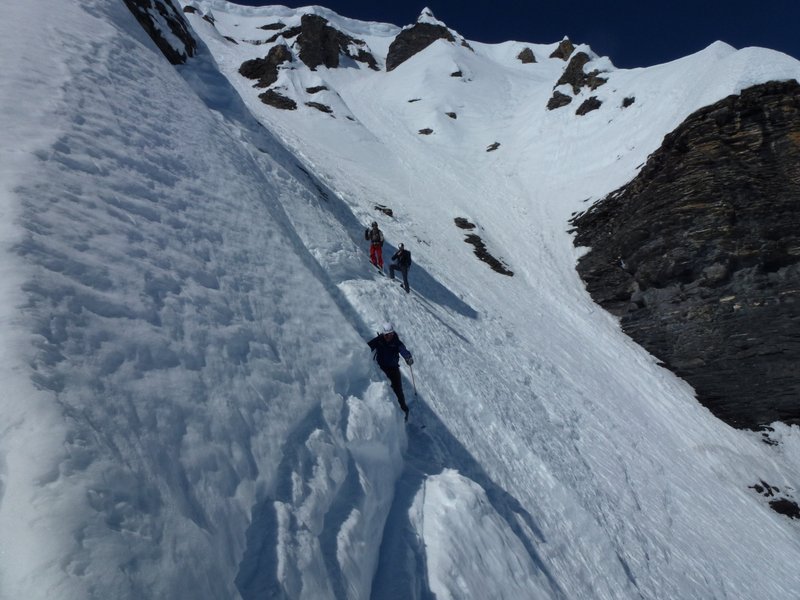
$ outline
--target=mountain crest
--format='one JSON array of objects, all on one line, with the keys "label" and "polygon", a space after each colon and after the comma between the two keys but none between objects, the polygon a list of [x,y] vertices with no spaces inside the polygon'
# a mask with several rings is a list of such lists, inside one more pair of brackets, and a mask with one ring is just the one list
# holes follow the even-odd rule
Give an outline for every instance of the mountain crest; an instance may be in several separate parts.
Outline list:
[{"label": "mountain crest", "polygon": [[434,42],[440,39],[453,43],[459,43],[468,49],[473,50],[463,37],[449,28],[435,17],[430,9],[426,7],[422,11],[417,21],[414,25],[405,28],[399,33],[390,46],[386,61],[386,70],[390,71],[426,48]]},{"label": "mountain crest", "polygon": [[436,25],[446,27],[445,23],[437,19],[430,8],[426,7],[421,11],[416,23],[423,23],[432,25]]}]

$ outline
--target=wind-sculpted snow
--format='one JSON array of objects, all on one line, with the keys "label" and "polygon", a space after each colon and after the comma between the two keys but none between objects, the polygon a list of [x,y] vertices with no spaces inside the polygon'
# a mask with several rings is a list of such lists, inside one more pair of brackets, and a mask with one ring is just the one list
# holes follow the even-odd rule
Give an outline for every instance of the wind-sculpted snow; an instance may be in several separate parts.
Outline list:
[{"label": "wind-sculpted snow", "polygon": [[[293,580],[309,577],[298,557],[312,554],[327,566],[311,584],[330,590],[346,587],[365,598],[400,462],[401,434],[399,416],[385,400],[385,384],[370,384],[358,317],[343,311],[319,277],[317,264],[284,213],[281,202],[319,202],[320,189],[254,121],[247,122],[233,91],[200,73],[193,79],[209,105],[200,100],[154,49],[129,37],[138,28],[132,16],[100,0],[69,11],[64,21],[76,30],[60,46],[60,66],[66,73],[55,104],[46,108],[53,141],[39,145],[15,174],[19,184],[3,201],[19,214],[10,259],[23,276],[24,307],[12,317],[26,326],[36,354],[6,383],[14,395],[3,402],[3,420],[10,425],[0,447],[4,469],[0,514],[3,549],[1,597],[39,598],[48,589],[60,598],[236,598],[240,560],[253,554],[247,527],[261,508],[272,505],[294,524],[271,531],[255,530],[260,544],[269,543],[280,564],[270,564],[274,579],[291,594]],[[47,20],[47,6],[19,11],[19,19]],[[40,390],[29,405],[19,391],[27,378]],[[12,539],[20,560],[5,559]],[[30,435],[31,429],[47,425],[44,439]],[[298,497],[297,485],[311,489],[307,498]]]}]

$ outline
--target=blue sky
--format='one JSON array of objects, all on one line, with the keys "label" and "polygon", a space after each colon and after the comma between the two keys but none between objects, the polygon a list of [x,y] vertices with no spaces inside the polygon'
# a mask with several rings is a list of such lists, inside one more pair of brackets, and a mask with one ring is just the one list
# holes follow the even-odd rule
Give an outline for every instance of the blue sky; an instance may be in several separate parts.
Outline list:
[{"label": "blue sky", "polygon": [[[511,40],[539,43],[555,42],[567,35],[575,42],[589,44],[597,54],[609,56],[617,67],[649,66],[676,59],[700,50],[719,39],[736,47],[759,46],[776,49],[800,59],[800,0],[664,0],[656,2],[649,0],[574,0],[570,3],[536,2],[529,0],[497,0],[493,2],[466,2],[462,0],[426,0],[383,3],[372,0],[329,0],[316,2],[345,16],[360,20],[386,22],[402,26],[414,22],[424,6],[430,7],[438,18],[470,40],[490,43]],[[239,4],[252,5],[281,4],[292,7],[307,6],[310,2],[269,2],[262,0],[235,0]]]}]

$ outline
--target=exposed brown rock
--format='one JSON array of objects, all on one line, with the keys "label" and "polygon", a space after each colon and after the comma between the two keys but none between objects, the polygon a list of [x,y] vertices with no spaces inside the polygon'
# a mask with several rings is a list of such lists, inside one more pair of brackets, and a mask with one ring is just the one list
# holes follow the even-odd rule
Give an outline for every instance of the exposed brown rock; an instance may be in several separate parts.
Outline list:
[{"label": "exposed brown rock", "polygon": [[[337,68],[340,64],[340,55],[344,55],[356,61],[366,63],[372,70],[378,70],[377,63],[371,53],[367,52],[365,42],[350,37],[331,26],[325,18],[312,14],[304,14],[301,19],[301,30],[296,42],[300,46],[299,59],[313,70],[322,65],[328,68]],[[358,48],[357,52],[354,48]]]},{"label": "exposed brown rock", "polygon": [[265,104],[272,106],[279,109],[288,110],[296,110],[297,106],[295,101],[271,89],[259,95],[259,99]]},{"label": "exposed brown rock", "polygon": [[470,230],[475,229],[476,225],[472,223],[467,219],[462,217],[456,217],[454,220],[456,226],[462,229]]},{"label": "exposed brown rock", "polygon": [[410,58],[426,48],[436,40],[441,39],[454,43],[455,39],[449,29],[443,26],[426,23],[417,23],[411,27],[402,30],[390,45],[386,61],[386,71],[391,71]]},{"label": "exposed brown rock", "polygon": [[310,101],[305,103],[305,105],[316,109],[327,114],[332,114],[332,109],[328,106],[324,104],[316,102]]},{"label": "exposed brown rock", "polygon": [[291,39],[298,36],[302,32],[302,27],[299,26],[283,30],[282,30],[275,34],[263,43],[274,43],[280,38],[287,40]]},{"label": "exposed brown rock", "polygon": [[268,30],[281,30],[285,28],[286,26],[284,23],[280,22],[276,22],[274,23],[266,24],[259,27],[259,29],[270,31]]},{"label": "exposed brown rock", "polygon": [[574,93],[579,94],[581,87],[587,86],[593,91],[608,80],[599,76],[599,71],[595,70],[588,74],[584,73],[584,66],[590,61],[590,57],[584,52],[578,52],[570,61],[564,72],[555,87],[565,84],[571,85]]},{"label": "exposed brown rock", "polygon": [[800,424],[800,232],[800,83],[789,81],[757,85],[693,113],[667,137],[634,180],[573,220],[578,230],[575,243],[592,249],[578,261],[578,270],[594,300],[621,319],[622,327],[629,335],[695,388],[699,401],[732,426],[754,428],[777,420]]},{"label": "exposed brown rock", "polygon": [[518,54],[517,58],[524,64],[529,64],[537,62],[534,54],[532,50],[528,47],[526,47]]},{"label": "exposed brown rock", "polygon": [[[182,12],[176,9],[171,0],[124,0],[125,4],[140,24],[171,64],[184,64],[188,59],[196,54],[197,43],[191,34]],[[174,48],[167,39],[177,39],[183,48]],[[170,32],[162,31],[165,22]],[[158,14],[162,19],[155,20],[154,13]]]},{"label": "exposed brown rock", "polygon": [[599,108],[603,103],[594,96],[591,96],[582,103],[576,111],[576,115],[582,116],[590,112]]},{"label": "exposed brown rock", "polygon": [[547,109],[551,110],[565,106],[572,102],[572,97],[565,94],[561,92],[556,90],[553,95],[549,100],[547,105]]},{"label": "exposed brown rock", "polygon": [[246,78],[259,80],[255,87],[267,88],[278,80],[278,69],[281,64],[292,60],[291,52],[288,47],[281,45],[277,45],[270,49],[270,50],[265,58],[254,59],[246,61],[239,67],[239,73]]},{"label": "exposed brown rock", "polygon": [[502,262],[490,254],[481,238],[477,234],[471,233],[466,236],[464,241],[470,244],[474,247],[474,254],[482,261],[486,263],[496,272],[508,276],[513,276],[514,273],[507,268]]},{"label": "exposed brown rock", "polygon": [[565,37],[559,44],[555,51],[550,55],[550,58],[557,58],[561,59],[565,61],[569,59],[569,58],[574,51],[575,47],[569,39]]}]

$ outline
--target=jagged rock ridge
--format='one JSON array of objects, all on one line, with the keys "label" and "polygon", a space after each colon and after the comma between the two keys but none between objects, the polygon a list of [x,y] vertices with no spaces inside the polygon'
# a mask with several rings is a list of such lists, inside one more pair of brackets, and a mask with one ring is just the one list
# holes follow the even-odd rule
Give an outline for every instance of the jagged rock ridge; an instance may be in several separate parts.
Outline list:
[{"label": "jagged rock ridge", "polygon": [[306,14],[302,16],[300,32],[297,38],[297,43],[300,47],[299,59],[313,70],[322,65],[328,68],[337,68],[340,64],[340,56],[344,55],[356,61],[365,62],[372,70],[378,70],[378,66],[372,54],[366,50],[366,44],[361,40],[357,40],[332,27],[327,20],[320,16],[313,14]]},{"label": "jagged rock ridge", "polygon": [[[171,64],[183,64],[190,57],[196,54],[196,42],[190,32],[181,12],[176,9],[170,0],[124,0],[125,4]],[[182,44],[183,48],[175,48],[167,38],[173,38]],[[169,34],[165,34],[164,28],[169,29]]]},{"label": "jagged rock ridge", "polygon": [[634,180],[573,220],[577,228],[576,245],[592,247],[580,260],[577,268],[594,300],[621,319],[623,330],[694,387],[701,403],[732,426],[754,428],[777,420],[800,424],[800,132],[800,83],[792,81],[763,83],[697,111],[667,137]]},{"label": "jagged rock ridge", "polygon": [[[386,61],[386,70],[391,71],[410,58],[426,48],[438,39],[442,39],[452,43],[456,42],[454,35],[447,27],[436,21],[429,9],[424,9],[417,23],[410,27],[403,29],[392,42],[389,48]],[[465,47],[470,48],[464,39],[460,41]]]}]

